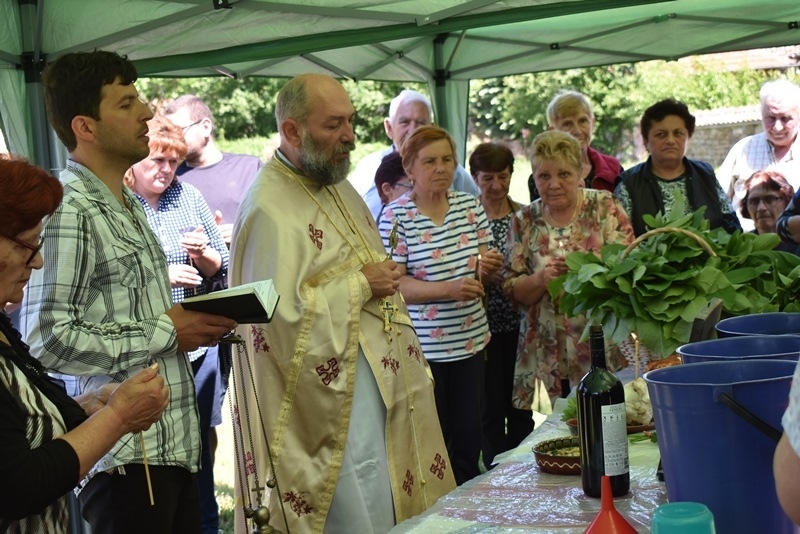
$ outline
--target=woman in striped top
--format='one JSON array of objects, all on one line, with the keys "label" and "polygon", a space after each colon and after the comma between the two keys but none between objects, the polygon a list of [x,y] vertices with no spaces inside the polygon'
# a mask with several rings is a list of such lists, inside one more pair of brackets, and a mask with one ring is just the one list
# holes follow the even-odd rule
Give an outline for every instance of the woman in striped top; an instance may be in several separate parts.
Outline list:
[{"label": "woman in striped top", "polygon": [[[41,363],[30,355],[28,348],[4,313],[0,313],[0,478],[4,488],[0,502],[0,532],[40,533],[66,533],[68,521],[66,495],[101,457],[124,435],[146,429],[160,417],[169,400],[168,388],[155,369],[149,368],[120,384],[110,384],[72,399],[66,393],[61,383],[49,377]],[[44,261],[41,251],[42,218],[52,214],[61,201],[64,192],[60,182],[45,171],[20,159],[4,159],[0,155],[0,211],[4,216],[4,223],[0,228],[0,305],[19,303],[32,270],[42,268]]]},{"label": "woman in striped top", "polygon": [[[409,194],[389,204],[380,218],[379,227],[384,243],[401,272],[400,291],[406,301],[424,353],[434,375],[437,410],[457,483],[461,484],[479,474],[479,457],[481,446],[481,399],[483,392],[484,349],[490,337],[483,301],[484,291],[483,281],[488,281],[502,265],[503,257],[497,250],[489,249],[492,238],[491,228],[479,200],[471,195],[450,190],[456,163],[454,141],[445,130],[431,125],[416,130],[401,147],[403,165],[414,186]],[[396,227],[398,240],[393,250],[389,238]]]}]

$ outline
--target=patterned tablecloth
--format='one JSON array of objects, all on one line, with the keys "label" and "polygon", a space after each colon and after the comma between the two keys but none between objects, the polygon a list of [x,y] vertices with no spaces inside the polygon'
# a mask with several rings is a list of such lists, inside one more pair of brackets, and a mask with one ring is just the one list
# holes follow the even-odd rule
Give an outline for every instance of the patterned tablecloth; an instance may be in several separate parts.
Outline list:
[{"label": "patterned tablecloth", "polygon": [[[568,427],[559,419],[564,402],[558,401],[553,413],[527,437],[520,446],[497,457],[498,464],[490,471],[464,484],[442,498],[426,512],[399,524],[390,532],[435,534],[442,533],[494,533],[529,532],[582,534],[599,510],[600,500],[584,496],[579,476],[554,475],[542,472],[537,468],[532,450],[534,444],[544,440],[569,435]],[[631,491],[627,496],[615,499],[615,506],[639,532],[648,533],[652,515],[656,507],[667,502],[665,484],[657,480],[656,471],[660,456],[657,445],[648,440],[630,443]]]}]

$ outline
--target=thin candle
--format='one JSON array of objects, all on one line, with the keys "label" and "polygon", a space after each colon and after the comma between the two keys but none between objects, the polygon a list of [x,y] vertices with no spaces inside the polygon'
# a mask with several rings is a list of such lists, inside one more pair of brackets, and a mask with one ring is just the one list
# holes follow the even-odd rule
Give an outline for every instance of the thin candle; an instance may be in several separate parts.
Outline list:
[{"label": "thin candle", "polygon": [[480,268],[481,254],[478,254],[477,256],[475,270],[475,276],[476,280],[480,281],[481,280],[480,273]]},{"label": "thin candle", "polygon": [[146,478],[147,486],[149,494],[150,505],[154,507],[154,500],[152,486],[149,469],[145,446],[145,442],[143,432],[140,431],[139,434],[141,448],[142,450],[143,462]]}]

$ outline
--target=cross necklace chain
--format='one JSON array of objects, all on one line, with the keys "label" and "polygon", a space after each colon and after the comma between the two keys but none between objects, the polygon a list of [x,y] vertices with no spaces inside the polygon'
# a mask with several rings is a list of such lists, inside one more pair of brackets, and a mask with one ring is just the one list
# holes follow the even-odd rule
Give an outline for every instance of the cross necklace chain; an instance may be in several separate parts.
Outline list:
[{"label": "cross necklace chain", "polygon": [[[289,172],[290,176],[298,183],[326,217],[333,227],[351,248],[364,266],[369,262],[377,261],[374,254],[365,237],[358,227],[355,219],[340,193],[335,187],[324,187],[332,202],[339,210],[346,223],[350,228],[351,232],[358,236],[368,255],[367,261],[363,258],[358,249],[357,244],[352,242],[344,230],[339,226],[331,215],[303,182],[293,173]],[[388,298],[383,296],[378,303],[383,317],[384,327],[389,344],[394,340],[394,334],[401,332],[393,325],[393,319],[399,308]],[[395,220],[389,239],[390,249],[386,256],[386,260],[391,259],[394,250],[398,242],[397,221]]]}]

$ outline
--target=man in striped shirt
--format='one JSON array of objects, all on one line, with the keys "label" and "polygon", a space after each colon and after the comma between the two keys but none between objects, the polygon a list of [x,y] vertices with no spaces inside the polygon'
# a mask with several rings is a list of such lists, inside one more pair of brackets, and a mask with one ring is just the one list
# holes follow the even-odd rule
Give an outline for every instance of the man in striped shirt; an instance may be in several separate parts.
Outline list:
[{"label": "man in striped shirt", "polygon": [[[50,370],[76,377],[78,394],[110,382],[121,382],[156,361],[170,389],[170,404],[160,420],[139,436],[126,435],[90,471],[79,494],[83,516],[95,532],[167,534],[200,531],[196,474],[199,466],[200,440],[192,372],[186,353],[201,345],[213,345],[237,324],[223,317],[184,310],[180,305],[173,306],[166,261],[160,242],[152,232],[140,204],[123,184],[124,173],[131,165],[149,155],[147,122],[153,115],[139,97],[133,83],[138,76],[131,62],[115,53],[100,51],[63,55],[44,71],[43,80],[49,120],[71,155],[60,177],[65,189],[64,201],[44,227],[43,237],[46,266],[30,278],[24,301],[21,326],[33,353]],[[147,486],[152,486],[152,505]]]}]

